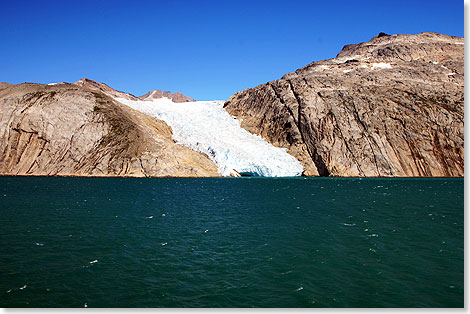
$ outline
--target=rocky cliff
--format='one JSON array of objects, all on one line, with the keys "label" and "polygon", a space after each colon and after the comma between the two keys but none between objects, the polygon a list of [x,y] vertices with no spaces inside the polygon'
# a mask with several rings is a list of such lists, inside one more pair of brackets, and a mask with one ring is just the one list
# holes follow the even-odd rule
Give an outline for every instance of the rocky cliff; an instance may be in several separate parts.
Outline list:
[{"label": "rocky cliff", "polygon": [[388,35],[381,33],[368,42],[345,46],[336,58],[312,63],[277,80],[236,93],[223,105],[231,114],[242,120],[242,127],[253,133],[260,135],[275,146],[284,147],[304,165],[304,175],[337,176],[464,176],[464,39],[433,33],[424,33],[416,35]]},{"label": "rocky cliff", "polygon": [[55,85],[27,84],[13,85],[5,83],[0,83],[0,174],[21,175],[63,175],[88,176],[218,176],[215,164],[204,155],[177,144],[172,140],[172,131],[164,122],[143,114],[117,102],[107,95],[130,95],[115,91],[106,85],[83,79],[74,84],[61,83]]}]

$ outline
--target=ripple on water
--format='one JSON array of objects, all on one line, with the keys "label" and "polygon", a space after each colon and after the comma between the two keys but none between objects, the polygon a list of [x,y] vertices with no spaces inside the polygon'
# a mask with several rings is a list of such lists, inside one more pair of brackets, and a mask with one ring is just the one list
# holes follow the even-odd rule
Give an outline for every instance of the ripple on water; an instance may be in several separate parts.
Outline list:
[{"label": "ripple on water", "polygon": [[[5,307],[51,307],[215,307],[462,307],[464,303],[464,231],[463,180],[437,180],[304,178],[298,179],[214,179],[20,178],[0,177],[0,193],[8,195],[0,207],[3,245],[0,263],[9,272],[0,272],[0,304]],[[23,186],[37,186],[27,195],[19,192]],[[388,195],[381,194],[386,186]]]}]

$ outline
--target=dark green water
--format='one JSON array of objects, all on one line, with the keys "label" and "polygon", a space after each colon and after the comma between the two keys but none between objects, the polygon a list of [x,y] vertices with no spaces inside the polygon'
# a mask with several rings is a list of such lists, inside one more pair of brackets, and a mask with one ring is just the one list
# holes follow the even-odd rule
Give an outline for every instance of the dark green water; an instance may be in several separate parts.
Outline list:
[{"label": "dark green water", "polygon": [[174,179],[60,178],[0,177],[0,307],[92,307],[464,307],[464,179],[367,179],[311,178],[270,179],[264,178]]}]

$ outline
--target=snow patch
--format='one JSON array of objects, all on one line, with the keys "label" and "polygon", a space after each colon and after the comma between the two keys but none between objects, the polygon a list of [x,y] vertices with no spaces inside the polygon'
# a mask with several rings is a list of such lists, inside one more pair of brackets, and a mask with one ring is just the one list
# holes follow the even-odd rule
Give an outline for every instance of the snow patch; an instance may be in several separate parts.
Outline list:
[{"label": "snow patch", "polygon": [[372,68],[372,70],[380,68],[378,69],[390,69],[393,67],[388,63],[373,63]]},{"label": "snow patch", "polygon": [[287,153],[286,149],[274,147],[259,136],[251,134],[240,126],[240,121],[232,117],[223,107],[224,101],[202,101],[179,103],[175,103],[168,99],[162,98],[149,101],[135,101],[116,97],[116,100],[138,111],[164,121],[172,128],[175,142],[207,155],[217,165],[219,173],[224,176],[237,175],[237,174],[259,176],[274,177],[297,176],[301,175],[303,168],[299,161]]}]

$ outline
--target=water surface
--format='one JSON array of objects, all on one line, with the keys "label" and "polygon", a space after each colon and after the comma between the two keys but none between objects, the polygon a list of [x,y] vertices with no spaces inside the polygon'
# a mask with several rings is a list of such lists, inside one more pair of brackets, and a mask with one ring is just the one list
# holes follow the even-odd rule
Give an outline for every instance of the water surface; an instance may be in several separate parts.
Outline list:
[{"label": "water surface", "polygon": [[439,179],[233,178],[175,179],[0,177],[0,307],[179,307],[464,307],[464,179]]}]

